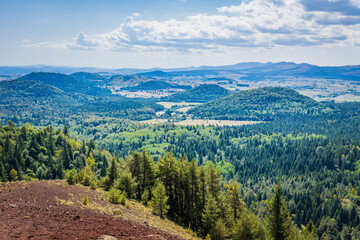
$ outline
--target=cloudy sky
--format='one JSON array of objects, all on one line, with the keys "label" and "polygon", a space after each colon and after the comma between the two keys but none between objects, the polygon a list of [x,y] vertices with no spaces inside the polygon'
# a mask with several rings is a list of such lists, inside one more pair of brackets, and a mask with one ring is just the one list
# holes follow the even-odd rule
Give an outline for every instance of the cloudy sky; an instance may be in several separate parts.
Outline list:
[{"label": "cloudy sky", "polygon": [[360,64],[360,0],[193,0],[44,0],[0,0],[0,65],[29,65],[38,64],[119,68],[128,67],[146,68],[157,67],[176,67],[210,65],[224,65],[250,61],[267,62],[290,61],[299,63],[304,62],[320,65],[345,65]]}]

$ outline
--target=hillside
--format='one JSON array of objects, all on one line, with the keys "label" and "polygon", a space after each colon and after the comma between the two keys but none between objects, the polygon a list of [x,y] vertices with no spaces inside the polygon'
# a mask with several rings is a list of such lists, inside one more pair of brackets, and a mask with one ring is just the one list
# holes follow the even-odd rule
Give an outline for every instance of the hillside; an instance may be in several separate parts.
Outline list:
[{"label": "hillside", "polygon": [[[0,236],[4,239],[96,239],[103,235],[109,235],[121,239],[183,239],[178,235],[190,240],[192,238],[185,230],[168,220],[163,220],[151,214],[149,209],[134,201],[129,201],[129,210],[125,207],[109,203],[103,197],[104,191],[96,191],[79,185],[71,186],[64,181],[60,180],[54,181],[38,181],[9,183],[0,185],[0,197],[2,200],[0,204],[2,211],[0,225]],[[89,204],[86,206],[82,205],[82,199],[86,194],[89,198]]]},{"label": "hillside", "polygon": [[110,90],[97,87],[93,86],[93,84],[88,81],[82,80],[77,79],[67,75],[58,73],[38,72],[34,72],[21,77],[17,79],[22,80],[30,80],[39,81],[56,87],[66,92],[74,92],[81,93],[89,95],[100,95],[109,94]]},{"label": "hillside", "polygon": [[243,91],[238,93],[206,103],[188,111],[189,113],[202,118],[237,120],[259,120],[268,121],[288,116],[294,114],[316,114],[324,109],[321,104],[310,98],[302,95],[291,89],[279,87],[266,87],[262,88]]},{"label": "hillside", "polygon": [[0,81],[0,103],[3,105],[10,104],[14,105],[31,104],[38,103],[42,102],[52,104],[57,103],[55,104],[66,105],[78,103],[70,95],[59,89],[55,87],[48,84],[37,81],[29,80],[13,80],[9,81]]},{"label": "hillside", "polygon": [[76,79],[84,81],[97,82],[106,80],[106,78],[102,76],[97,73],[79,72],[78,72],[68,75]]},{"label": "hillside", "polygon": [[163,71],[159,70],[158,71],[154,71],[141,73],[135,74],[139,76],[152,77],[159,77],[163,78],[170,77],[171,75]]},{"label": "hillside", "polygon": [[145,77],[134,75],[116,75],[107,80],[106,85],[110,86],[114,86],[127,87],[137,85],[144,82],[149,81],[150,79]]},{"label": "hillside", "polygon": [[186,86],[174,85],[164,81],[146,81],[148,82],[139,83],[141,84],[132,87],[128,87],[122,88],[122,90],[135,91],[151,91],[171,89],[171,88],[176,89],[189,89],[190,87],[191,86]]},{"label": "hillside", "polygon": [[185,101],[186,102],[206,102],[226,96],[230,94],[230,91],[218,85],[214,84],[203,84],[188,90],[187,91],[174,94],[168,97],[166,100],[170,101],[179,102]]}]

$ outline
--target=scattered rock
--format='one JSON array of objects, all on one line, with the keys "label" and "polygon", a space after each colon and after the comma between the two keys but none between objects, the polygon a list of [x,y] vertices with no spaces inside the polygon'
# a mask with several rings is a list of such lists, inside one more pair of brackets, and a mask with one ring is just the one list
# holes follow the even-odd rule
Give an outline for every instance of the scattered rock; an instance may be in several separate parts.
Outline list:
[{"label": "scattered rock", "polygon": [[103,236],[99,236],[96,240],[119,240],[117,238],[109,235],[101,235]]},{"label": "scattered rock", "polygon": [[145,226],[149,227],[149,223],[145,221],[145,223],[144,221]]},{"label": "scattered rock", "polygon": [[147,239],[162,240],[166,240],[166,238],[165,238],[160,235],[150,235],[146,236]]},{"label": "scattered rock", "polygon": [[70,215],[70,213],[68,212],[65,213],[66,215]]},{"label": "scattered rock", "polygon": [[76,220],[80,219],[80,216],[78,215],[76,216],[72,219]]}]

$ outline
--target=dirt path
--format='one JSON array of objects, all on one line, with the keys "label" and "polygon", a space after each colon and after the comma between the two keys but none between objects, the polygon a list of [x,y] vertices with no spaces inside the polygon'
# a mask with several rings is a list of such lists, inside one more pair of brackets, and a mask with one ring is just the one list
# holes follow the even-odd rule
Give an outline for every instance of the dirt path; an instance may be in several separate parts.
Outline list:
[{"label": "dirt path", "polygon": [[[4,183],[0,184],[0,240],[12,239],[95,239],[102,235],[110,235],[120,239],[180,239],[162,231],[146,226],[147,225],[100,213],[91,209],[83,208],[80,202],[82,197],[88,193],[89,199],[96,198],[97,192],[81,186],[69,186],[63,181],[40,181],[30,182]],[[68,204],[63,204],[59,203],[59,199],[63,201],[69,200]],[[80,201],[73,201],[77,199]]]}]

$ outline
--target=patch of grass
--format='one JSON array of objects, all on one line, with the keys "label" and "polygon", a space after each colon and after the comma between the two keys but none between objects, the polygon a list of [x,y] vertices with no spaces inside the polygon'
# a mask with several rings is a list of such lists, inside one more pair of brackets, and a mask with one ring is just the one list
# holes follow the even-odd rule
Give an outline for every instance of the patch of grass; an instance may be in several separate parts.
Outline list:
[{"label": "patch of grass", "polygon": [[123,216],[123,214],[121,210],[117,209],[118,210],[113,210],[113,214],[116,215]]}]

